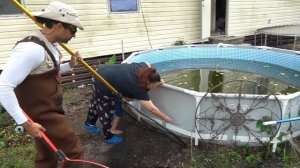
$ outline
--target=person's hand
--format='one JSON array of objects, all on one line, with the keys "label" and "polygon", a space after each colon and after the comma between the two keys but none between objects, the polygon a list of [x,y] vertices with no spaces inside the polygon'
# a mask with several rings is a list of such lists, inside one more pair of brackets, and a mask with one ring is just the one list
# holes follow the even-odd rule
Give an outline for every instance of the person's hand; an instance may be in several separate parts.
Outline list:
[{"label": "person's hand", "polygon": [[163,78],[162,80],[161,78],[160,83],[160,85],[163,85],[165,83]]},{"label": "person's hand", "polygon": [[28,121],[23,124],[22,125],[24,128],[28,133],[30,135],[35,138],[41,138],[40,131],[44,131],[43,132],[47,130],[39,124],[37,123],[32,123]]},{"label": "person's hand", "polygon": [[173,121],[173,119],[166,115],[162,118],[165,122],[169,123]]},{"label": "person's hand", "polygon": [[69,64],[71,68],[75,67],[78,63],[78,61],[82,59],[78,51],[76,52],[74,52],[76,53],[72,56],[70,61]]}]

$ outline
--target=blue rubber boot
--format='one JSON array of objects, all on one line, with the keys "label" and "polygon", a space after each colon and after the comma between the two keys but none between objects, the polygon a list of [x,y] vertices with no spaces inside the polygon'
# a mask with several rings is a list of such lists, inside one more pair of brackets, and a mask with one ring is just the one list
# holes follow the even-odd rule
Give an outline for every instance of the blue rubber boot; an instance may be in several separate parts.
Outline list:
[{"label": "blue rubber boot", "polygon": [[86,124],[85,122],[84,127],[88,132],[95,134],[100,134],[101,132],[101,130],[94,125]]},{"label": "blue rubber boot", "polygon": [[111,144],[122,144],[123,142],[123,138],[120,136],[114,135],[113,137],[107,140],[104,139],[104,142]]}]

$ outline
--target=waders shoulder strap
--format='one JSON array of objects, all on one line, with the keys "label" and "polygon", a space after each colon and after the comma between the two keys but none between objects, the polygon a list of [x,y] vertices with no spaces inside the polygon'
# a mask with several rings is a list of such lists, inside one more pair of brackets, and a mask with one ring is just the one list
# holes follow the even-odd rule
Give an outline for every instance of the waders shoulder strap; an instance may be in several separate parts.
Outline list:
[{"label": "waders shoulder strap", "polygon": [[50,56],[53,62],[55,67],[57,67],[57,62],[54,55],[53,54],[46,45],[44,41],[40,40],[38,37],[34,36],[28,36],[23,39],[17,42],[16,45],[22,42],[33,42],[42,46],[47,52]]}]

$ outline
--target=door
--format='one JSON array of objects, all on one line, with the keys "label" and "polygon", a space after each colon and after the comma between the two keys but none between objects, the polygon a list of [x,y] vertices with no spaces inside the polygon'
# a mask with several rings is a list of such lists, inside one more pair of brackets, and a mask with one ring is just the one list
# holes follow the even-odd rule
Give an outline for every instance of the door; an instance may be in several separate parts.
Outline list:
[{"label": "door", "polygon": [[208,39],[210,37],[211,33],[211,1],[213,0],[202,0],[202,18],[201,16],[202,20],[202,39]]}]

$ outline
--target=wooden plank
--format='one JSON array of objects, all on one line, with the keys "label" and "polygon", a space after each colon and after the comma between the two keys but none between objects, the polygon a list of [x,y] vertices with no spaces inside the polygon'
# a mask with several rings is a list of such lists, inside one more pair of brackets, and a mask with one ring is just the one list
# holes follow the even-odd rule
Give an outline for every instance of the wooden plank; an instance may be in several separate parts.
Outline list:
[{"label": "wooden plank", "polygon": [[[63,75],[62,78],[62,85],[65,86],[77,86],[86,83],[90,83],[92,75],[86,68],[81,65],[79,65],[75,68],[74,68],[73,72],[68,73]],[[104,56],[106,57],[101,57],[90,59],[85,59],[85,62],[95,69],[99,66],[99,62],[103,62],[103,63],[109,60],[111,56]],[[115,63],[120,63],[120,62],[122,59],[122,55],[118,54],[120,55],[115,56],[117,57],[117,62]],[[128,56],[129,54],[130,53],[125,54]]]}]

